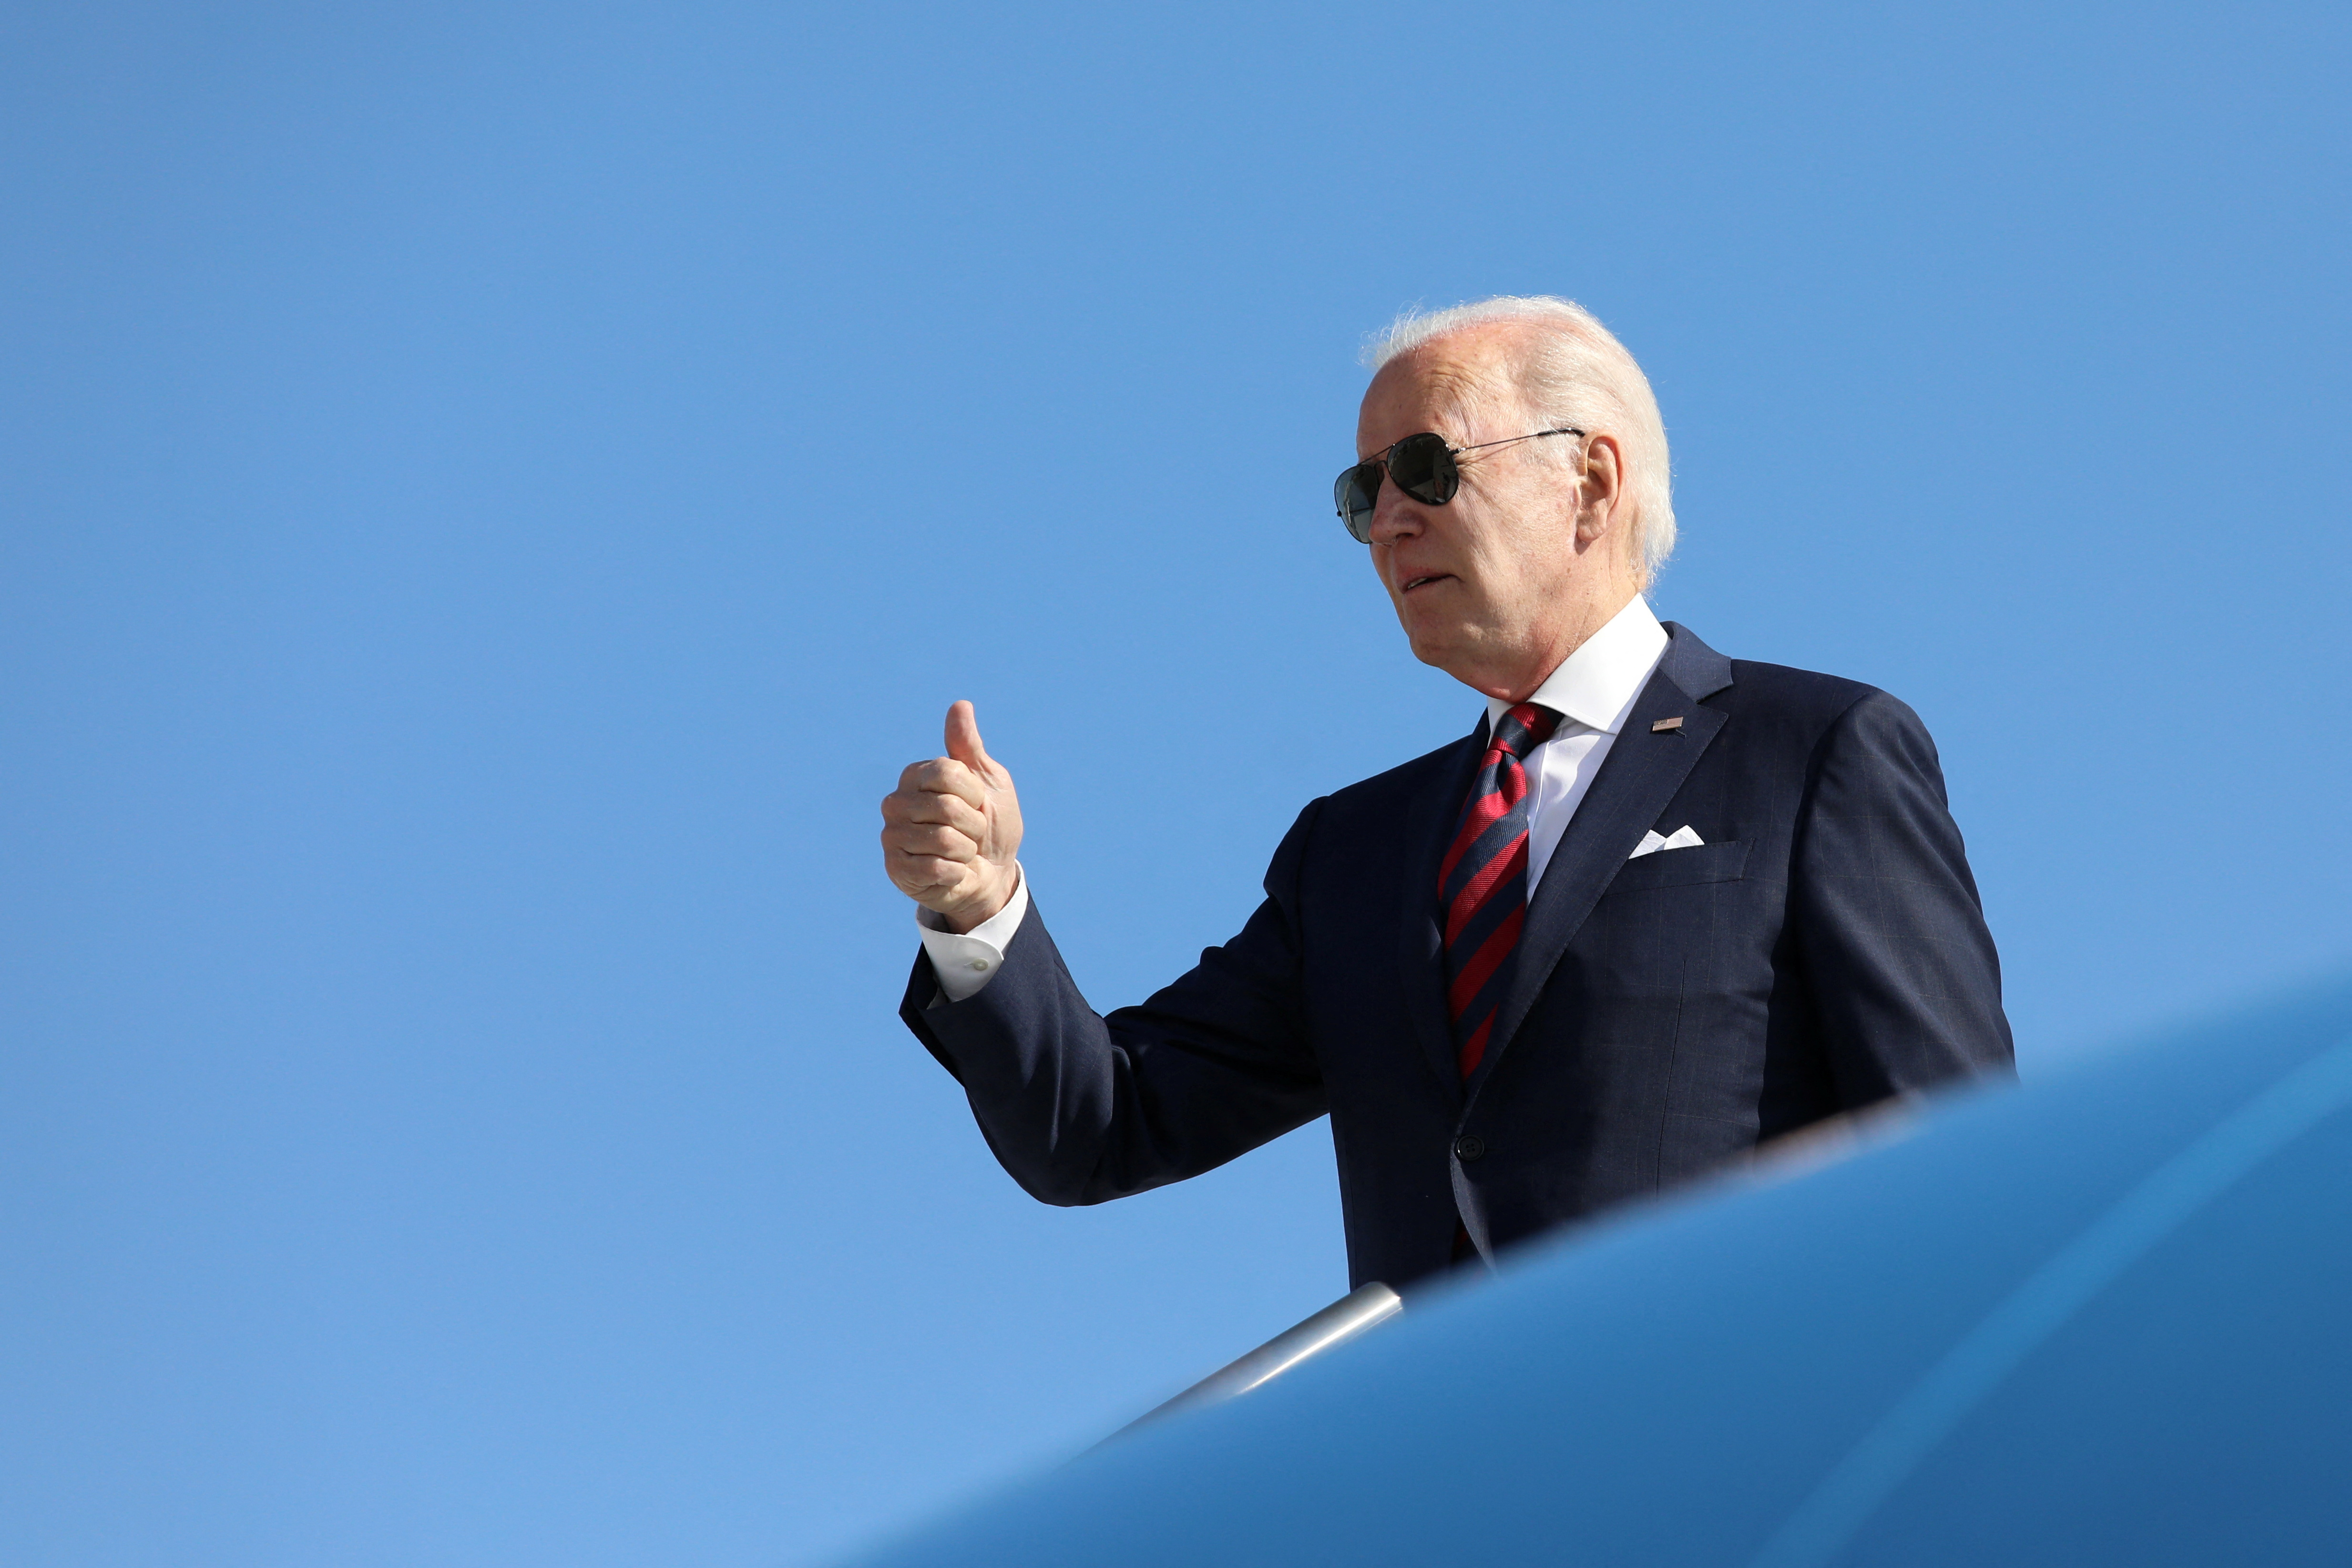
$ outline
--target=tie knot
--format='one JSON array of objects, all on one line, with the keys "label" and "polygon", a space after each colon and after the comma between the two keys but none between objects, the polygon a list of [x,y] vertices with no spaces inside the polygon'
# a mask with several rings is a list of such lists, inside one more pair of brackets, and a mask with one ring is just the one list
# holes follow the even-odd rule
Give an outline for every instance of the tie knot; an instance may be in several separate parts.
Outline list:
[{"label": "tie knot", "polygon": [[1511,706],[1496,724],[1488,749],[1500,749],[1523,762],[1529,753],[1551,736],[1560,716],[1555,710],[1529,702]]}]

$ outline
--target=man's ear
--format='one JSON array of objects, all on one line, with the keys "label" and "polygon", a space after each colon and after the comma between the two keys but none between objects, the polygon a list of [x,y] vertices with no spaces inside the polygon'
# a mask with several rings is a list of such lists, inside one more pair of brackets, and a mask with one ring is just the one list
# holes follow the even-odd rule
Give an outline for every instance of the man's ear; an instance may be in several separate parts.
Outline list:
[{"label": "man's ear", "polygon": [[1622,449],[1615,437],[1604,433],[1592,436],[1585,441],[1579,483],[1578,536],[1580,546],[1600,540],[1622,521],[1619,515],[1623,505],[1625,475]]}]

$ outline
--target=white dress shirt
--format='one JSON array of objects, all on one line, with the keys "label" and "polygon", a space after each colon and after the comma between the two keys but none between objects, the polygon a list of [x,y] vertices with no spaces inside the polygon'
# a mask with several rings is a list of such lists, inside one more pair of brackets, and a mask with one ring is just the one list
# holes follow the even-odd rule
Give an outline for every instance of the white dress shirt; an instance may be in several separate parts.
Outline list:
[{"label": "white dress shirt", "polygon": [[[1627,716],[1668,647],[1669,637],[1644,600],[1637,595],[1557,668],[1528,700],[1563,715],[1552,736],[1525,761],[1531,793],[1528,887],[1530,897]],[[985,986],[1003,963],[1003,952],[1028,910],[1030,900],[1025,874],[1017,868],[1016,890],[1001,911],[968,933],[949,932],[931,910],[917,910],[920,937],[947,1002],[963,1001]],[[1488,702],[1489,728],[1513,704],[1495,698]]]},{"label": "white dress shirt", "polygon": [[[1555,670],[1526,700],[1549,708],[1562,714],[1554,734],[1525,761],[1530,793],[1528,891],[1530,897],[1632,709],[1665,651],[1670,638],[1643,599],[1637,595]],[[1488,703],[1489,731],[1512,704],[1494,698]]]}]

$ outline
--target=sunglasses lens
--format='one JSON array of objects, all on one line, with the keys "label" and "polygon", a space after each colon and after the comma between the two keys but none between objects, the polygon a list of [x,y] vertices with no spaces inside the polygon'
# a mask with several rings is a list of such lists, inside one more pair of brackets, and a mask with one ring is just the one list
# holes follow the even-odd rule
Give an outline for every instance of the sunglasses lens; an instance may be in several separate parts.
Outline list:
[{"label": "sunglasses lens", "polygon": [[1458,490],[1459,474],[1454,457],[1442,435],[1423,433],[1407,437],[1391,447],[1387,456],[1390,479],[1406,494],[1426,504],[1439,505],[1448,502]]},{"label": "sunglasses lens", "polygon": [[1360,465],[1342,473],[1335,484],[1335,504],[1350,535],[1360,542],[1370,542],[1373,511],[1381,478],[1381,465],[1377,462]]},{"label": "sunglasses lens", "polygon": [[1335,505],[1350,535],[1360,542],[1370,543],[1374,507],[1384,478],[1416,500],[1432,505],[1445,505],[1459,490],[1459,469],[1444,436],[1423,432],[1405,438],[1389,448],[1383,457],[1345,470],[1335,483]]}]

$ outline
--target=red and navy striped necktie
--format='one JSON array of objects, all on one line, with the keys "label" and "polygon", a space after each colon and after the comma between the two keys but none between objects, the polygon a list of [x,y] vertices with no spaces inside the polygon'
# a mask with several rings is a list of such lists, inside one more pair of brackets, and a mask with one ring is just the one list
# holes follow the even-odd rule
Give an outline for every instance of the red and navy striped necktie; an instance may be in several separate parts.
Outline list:
[{"label": "red and navy striped necktie", "polygon": [[1495,726],[1463,809],[1459,827],[1441,866],[1439,885],[1449,1011],[1461,1077],[1469,1079],[1484,1058],[1526,914],[1529,808],[1524,759],[1550,737],[1560,715],[1531,702],[1512,706]]}]

